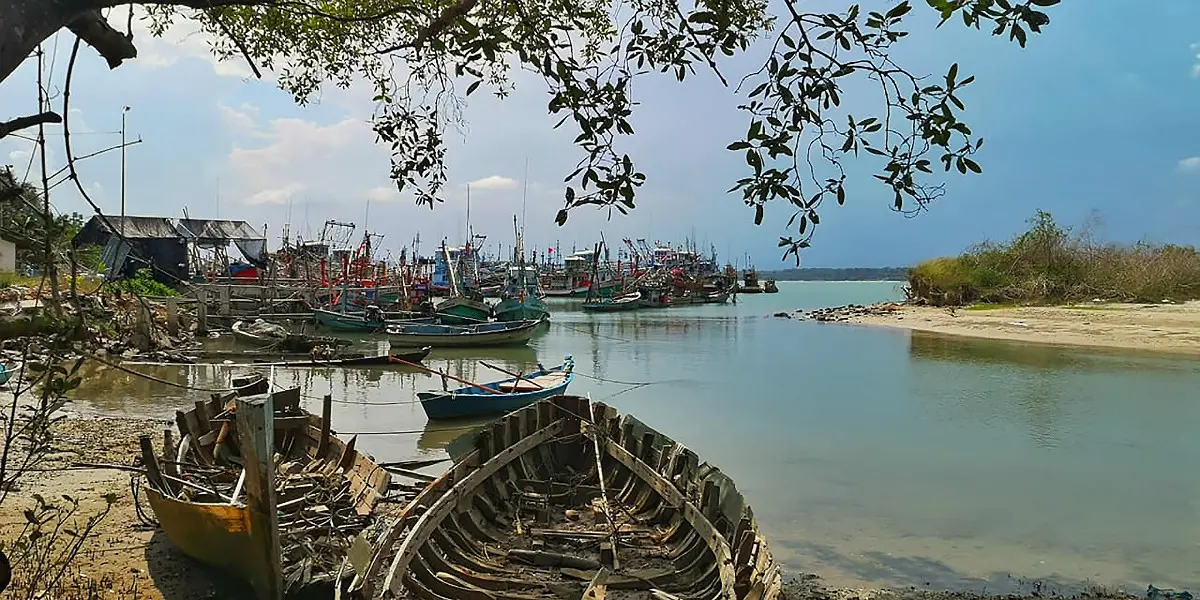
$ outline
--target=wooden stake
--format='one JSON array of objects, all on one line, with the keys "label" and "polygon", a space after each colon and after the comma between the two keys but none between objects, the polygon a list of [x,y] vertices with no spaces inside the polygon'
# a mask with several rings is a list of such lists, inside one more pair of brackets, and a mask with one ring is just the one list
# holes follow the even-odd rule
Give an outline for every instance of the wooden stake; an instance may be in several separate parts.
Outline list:
[{"label": "wooden stake", "polygon": [[322,418],[321,431],[317,454],[318,460],[324,460],[328,451],[331,428],[332,395],[324,395],[322,403]]},{"label": "wooden stake", "polygon": [[157,459],[155,455],[151,437],[147,435],[142,435],[139,439],[142,459],[146,470],[147,479],[159,491],[168,496],[173,496],[173,491],[162,475]]},{"label": "wooden stake", "polygon": [[253,399],[238,398],[236,412],[236,431],[246,473],[245,487],[251,524],[251,537],[259,547],[253,550],[262,567],[251,570],[259,574],[253,584],[260,600],[283,600],[283,584],[281,568],[281,550],[274,482],[274,399],[268,395]]}]

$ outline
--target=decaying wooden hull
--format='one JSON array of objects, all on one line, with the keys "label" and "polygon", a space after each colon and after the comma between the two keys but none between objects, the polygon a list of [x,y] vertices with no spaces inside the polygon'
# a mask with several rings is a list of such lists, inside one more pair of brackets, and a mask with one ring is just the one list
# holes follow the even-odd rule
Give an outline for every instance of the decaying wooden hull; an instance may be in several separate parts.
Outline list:
[{"label": "decaying wooden hull", "polygon": [[246,581],[255,581],[267,570],[255,549],[262,546],[251,531],[249,512],[244,505],[210,504],[187,502],[160,493],[152,487],[147,486],[145,492],[151,508],[168,539],[186,555],[198,561],[230,573]]},{"label": "decaying wooden hull", "polygon": [[731,480],[686,448],[629,416],[619,417],[613,408],[580,397],[558,396],[511,413],[477,436],[476,449],[429,486],[374,541],[371,561],[350,586],[365,597],[446,600],[501,598],[527,600],[600,600],[604,598],[772,600],[780,595],[781,575],[751,512]]},{"label": "decaying wooden hull", "polygon": [[[145,494],[165,534],[185,555],[251,582],[260,598],[272,599],[313,586],[334,588],[357,536],[373,524],[377,507],[388,493],[393,475],[355,447],[355,439],[343,443],[329,428],[330,399],[325,401],[322,418],[300,409],[298,387],[261,396],[253,395],[238,399],[231,395],[198,402],[192,410],[177,412],[181,450],[168,450],[160,466],[144,437],[142,459],[148,467]],[[251,427],[251,416],[236,414],[260,406],[260,429],[272,431],[269,436]]]}]

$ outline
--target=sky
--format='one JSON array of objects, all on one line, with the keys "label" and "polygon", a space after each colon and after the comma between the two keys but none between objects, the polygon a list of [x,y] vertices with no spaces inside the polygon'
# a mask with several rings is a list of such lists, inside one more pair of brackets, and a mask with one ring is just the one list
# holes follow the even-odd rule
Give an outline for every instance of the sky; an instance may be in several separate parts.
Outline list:
[{"label": "sky", "polygon": [[[449,185],[433,211],[398,194],[389,178],[388,148],[376,145],[369,121],[373,108],[370,88],[324,89],[318,101],[300,108],[269,79],[255,80],[241,61],[215,62],[204,38],[183,24],[156,39],[134,24],[139,56],[113,71],[86,45],[79,52],[69,114],[76,156],[119,145],[122,110],[127,105],[126,137],[143,141],[126,149],[126,214],[241,219],[263,228],[276,248],[286,222],[293,233],[313,240],[327,219],[353,222],[383,236],[382,247],[394,253],[420,235],[423,254],[445,237],[452,245],[463,239],[470,183],[470,224],[489,244],[511,245],[513,216],[525,214],[526,247],[586,248],[603,235],[611,244],[625,237],[677,243],[689,236],[724,260],[770,268],[794,266],[776,247],[791,211],[772,203],[762,226],[753,225],[753,213],[730,188],[746,171],[743,155],[725,150],[749,125],[732,90],[704,72],[681,84],[669,76],[647,76],[635,82],[635,136],[620,143],[649,177],[629,215],[587,207],[574,210],[563,228],[552,221],[563,204],[563,181],[580,157],[570,129],[554,130],[544,83],[522,73],[514,93],[502,100],[481,90],[469,98],[465,127],[448,135]],[[813,247],[802,253],[804,267],[899,266],[958,252],[979,241],[1009,239],[1037,209],[1047,210],[1067,226],[1091,222],[1099,235],[1118,242],[1150,241],[1200,245],[1200,5],[1191,0],[1065,2],[1049,10],[1052,23],[1025,48],[954,23],[935,30],[933,12],[917,1],[911,36],[898,48],[898,57],[914,72],[941,75],[953,61],[978,78],[967,93],[964,120],[987,141],[979,157],[983,175],[949,176],[946,196],[913,219],[890,210],[890,191],[873,182],[868,168],[853,168],[846,206],[826,205]],[[121,202],[120,152],[113,151],[79,162],[81,181],[104,211],[119,215]],[[36,62],[31,59],[0,85],[0,113],[4,120],[36,109]],[[45,43],[45,71],[57,108],[72,39],[63,33]],[[0,164],[12,164],[17,175],[41,179],[31,142],[10,136],[0,141]],[[52,189],[52,202],[60,211],[92,212],[70,183]],[[757,68],[763,54],[758,50],[720,65],[732,79]],[[50,172],[64,165],[61,128],[48,126]],[[879,109],[875,96],[846,98],[857,115]],[[863,2],[865,8],[887,7],[879,0]]]}]

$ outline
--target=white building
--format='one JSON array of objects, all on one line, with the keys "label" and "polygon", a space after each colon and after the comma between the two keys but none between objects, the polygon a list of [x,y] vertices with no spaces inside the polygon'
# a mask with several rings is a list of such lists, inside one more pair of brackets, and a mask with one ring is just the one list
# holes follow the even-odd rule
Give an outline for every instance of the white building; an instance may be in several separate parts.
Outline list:
[{"label": "white building", "polygon": [[15,272],[16,264],[16,248],[13,242],[0,238],[0,273],[11,273]]}]

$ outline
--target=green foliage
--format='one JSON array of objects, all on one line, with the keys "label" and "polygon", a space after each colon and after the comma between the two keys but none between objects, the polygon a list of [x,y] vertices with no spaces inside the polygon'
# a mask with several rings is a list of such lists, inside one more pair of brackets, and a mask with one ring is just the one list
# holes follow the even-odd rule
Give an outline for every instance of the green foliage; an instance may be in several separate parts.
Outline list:
[{"label": "green foliage", "polygon": [[16,260],[18,269],[23,270],[27,265],[40,270],[47,264],[45,240],[50,237],[50,251],[57,264],[62,262],[73,239],[84,224],[83,216],[77,213],[54,214],[52,207],[48,218],[45,212],[46,207],[40,190],[28,183],[17,183],[10,169],[0,169],[0,236],[13,242],[16,246]]},{"label": "green foliage", "polygon": [[[58,499],[49,500],[38,494],[33,494],[34,505],[23,512],[25,521],[16,538],[0,546],[11,562],[13,584],[5,597],[29,600],[50,597],[99,597],[95,590],[80,590],[72,564],[96,534],[96,529],[111,511],[118,498],[111,493],[104,496],[105,506],[97,512],[86,516],[81,514],[80,500],[65,494]],[[89,582],[94,589],[98,582]]]},{"label": "green foliage", "polygon": [[154,296],[159,297],[180,295],[176,290],[154,279],[152,270],[146,267],[136,270],[134,278],[115,281],[108,285],[111,289],[141,296]]},{"label": "green foliage", "polygon": [[[214,0],[213,7],[192,14],[213,39],[218,58],[249,61],[276,70],[281,86],[303,105],[328,81],[344,88],[359,78],[373,85],[378,106],[374,121],[377,139],[392,149],[392,177],[401,192],[412,192],[418,204],[434,207],[447,180],[444,131],[461,123],[463,101],[485,83],[501,98],[511,92],[513,67],[539,74],[550,90],[549,112],[575,128],[582,158],[565,180],[565,206],[555,218],[561,226],[573,208],[590,205],[628,212],[646,177],[620,148],[622,139],[633,134],[632,81],[653,70],[683,80],[699,66],[727,82],[717,61],[743,51],[759,36],[770,36],[771,52],[762,68],[742,78],[736,89],[750,120],[746,137],[727,146],[745,157],[748,174],[733,185],[761,224],[766,203],[779,197],[792,205],[796,236],[779,238],[786,257],[809,245],[824,200],[847,201],[845,158],[861,156],[879,161],[875,178],[889,188],[894,211],[919,211],[944,193],[932,164],[964,174],[983,170],[975,158],[983,143],[957,115],[965,109],[963,95],[974,79],[951,64],[943,81],[934,83],[910,73],[892,59],[892,49],[908,35],[904,21],[913,9],[908,0],[891,5],[885,12],[864,11],[854,4],[843,12],[804,12],[802,0],[783,0],[784,15],[768,15],[766,0],[699,0],[683,4],[669,0],[552,0],[536,3],[525,0],[328,0],[279,3],[262,0]],[[986,25],[1024,46],[1029,32],[1039,32],[1050,20],[1037,8],[1055,5],[1060,0],[926,0],[946,21],[958,14],[969,27]],[[854,115],[841,108],[841,99],[855,82],[879,104],[875,115]],[[150,6],[151,30],[160,33],[184,9],[166,4]]]},{"label": "green foliage", "polygon": [[1181,301],[1200,298],[1200,253],[1193,247],[1140,243],[1126,246],[1094,242],[1087,231],[1076,232],[1060,227],[1048,212],[1039,210],[1029,221],[1029,229],[1006,244],[983,243],[958,256],[939,258],[920,263],[909,271],[909,295],[915,299],[934,305],[960,305],[977,302],[990,303],[1061,303],[1099,299],[1128,302]]}]

